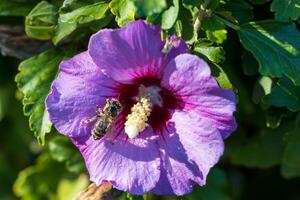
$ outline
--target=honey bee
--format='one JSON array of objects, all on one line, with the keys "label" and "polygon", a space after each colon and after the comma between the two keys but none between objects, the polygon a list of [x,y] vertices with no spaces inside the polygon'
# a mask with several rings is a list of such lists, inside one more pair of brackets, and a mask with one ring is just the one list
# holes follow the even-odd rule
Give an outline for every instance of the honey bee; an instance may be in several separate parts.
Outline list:
[{"label": "honey bee", "polygon": [[121,108],[121,104],[118,99],[113,98],[109,99],[107,97],[105,106],[103,108],[99,107],[97,110],[97,115],[91,118],[84,121],[85,124],[95,121],[95,123],[93,126],[91,133],[94,140],[97,140],[104,136],[107,132],[109,132],[116,118],[120,112]]}]

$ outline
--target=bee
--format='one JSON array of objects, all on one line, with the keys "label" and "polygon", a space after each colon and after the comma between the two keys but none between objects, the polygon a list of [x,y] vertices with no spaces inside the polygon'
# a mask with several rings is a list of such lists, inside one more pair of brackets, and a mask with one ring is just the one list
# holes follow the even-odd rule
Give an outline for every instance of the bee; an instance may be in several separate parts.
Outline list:
[{"label": "bee", "polygon": [[92,128],[91,133],[94,140],[97,140],[104,136],[107,132],[109,132],[116,118],[120,112],[121,108],[121,104],[118,99],[113,98],[109,99],[110,98],[106,98],[106,103],[103,108],[99,107],[98,107],[97,111],[97,115],[91,118],[84,121],[85,124],[95,121],[95,123]]}]

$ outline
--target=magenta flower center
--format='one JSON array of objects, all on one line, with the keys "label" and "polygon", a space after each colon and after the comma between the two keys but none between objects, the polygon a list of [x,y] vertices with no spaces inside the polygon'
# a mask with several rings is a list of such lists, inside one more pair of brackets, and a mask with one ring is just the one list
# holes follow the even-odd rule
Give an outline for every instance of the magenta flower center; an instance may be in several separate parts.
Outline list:
[{"label": "magenta flower center", "polygon": [[147,121],[148,125],[151,126],[156,134],[161,134],[166,129],[166,125],[172,114],[173,110],[183,108],[183,102],[180,98],[175,92],[160,86],[160,78],[152,76],[142,76],[144,77],[135,78],[131,84],[122,84],[117,87],[116,91],[119,95],[119,99],[123,107],[122,114],[121,112],[122,121],[126,121],[126,118],[130,115],[132,111],[132,107],[137,103],[139,98],[144,94],[148,94],[151,95],[150,99],[152,104],[151,111]]}]

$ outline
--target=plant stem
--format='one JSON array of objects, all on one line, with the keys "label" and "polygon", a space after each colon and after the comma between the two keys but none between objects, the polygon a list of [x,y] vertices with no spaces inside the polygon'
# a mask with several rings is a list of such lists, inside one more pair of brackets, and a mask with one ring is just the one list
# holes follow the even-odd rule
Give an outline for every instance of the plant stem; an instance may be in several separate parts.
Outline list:
[{"label": "plant stem", "polygon": [[200,30],[202,21],[206,13],[206,6],[208,5],[204,4],[200,6],[199,14],[198,15],[196,19],[194,24],[193,29],[195,33],[199,33],[197,32]]}]

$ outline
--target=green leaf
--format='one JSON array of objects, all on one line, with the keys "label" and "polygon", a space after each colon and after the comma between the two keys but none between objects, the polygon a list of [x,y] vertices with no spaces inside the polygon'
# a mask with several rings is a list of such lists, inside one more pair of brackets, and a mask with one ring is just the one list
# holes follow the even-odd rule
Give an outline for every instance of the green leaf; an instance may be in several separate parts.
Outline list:
[{"label": "green leaf", "polygon": [[17,83],[19,90],[23,93],[24,97],[23,98],[24,114],[29,117],[29,124],[30,128],[34,133],[38,140],[40,144],[44,144],[45,140],[45,135],[50,132],[51,128],[51,123],[48,116],[48,112],[45,110],[45,105],[44,101],[50,90],[50,86],[57,72],[58,65],[64,58],[70,54],[70,50],[66,48],[62,48],[58,49],[51,49],[38,55],[28,59],[20,63],[19,68],[20,71],[17,75],[15,79]]},{"label": "green leaf", "polygon": [[191,10],[189,9],[187,9],[181,5],[179,5],[179,12],[177,20],[175,26],[176,31],[177,35],[181,37],[185,40],[187,41],[192,39],[193,37],[193,15]]},{"label": "green leaf", "polygon": [[125,25],[130,21],[134,20],[135,18],[136,9],[133,2],[130,0],[112,0],[109,5],[110,8],[113,15],[114,14],[116,16],[115,19],[119,26],[121,27]]},{"label": "green leaf", "polygon": [[54,33],[54,30],[57,22],[58,14],[57,15],[58,8],[51,4],[46,1],[41,1],[40,3],[36,5],[26,18],[25,23],[25,29],[26,33],[29,37],[41,40],[47,40],[51,39]]},{"label": "green leaf", "polygon": [[264,98],[264,102],[270,105],[276,106],[279,107],[286,107],[293,112],[296,112],[300,110],[300,86],[295,86],[289,79],[285,78],[281,78],[272,89],[270,94],[268,95]]},{"label": "green leaf", "polygon": [[300,176],[300,167],[298,167],[290,166],[284,163],[282,163],[281,168],[281,173],[283,177],[288,178],[295,178]]},{"label": "green leaf", "polygon": [[285,144],[283,138],[284,134],[288,132],[291,128],[290,123],[281,124],[278,128],[274,129],[265,129],[257,135],[249,140],[243,132],[237,133],[230,137],[228,147],[226,150],[232,163],[236,165],[241,165],[247,167],[252,167],[267,168],[281,163],[284,152]]},{"label": "green leaf", "polygon": [[212,44],[207,42],[197,42],[193,50],[196,54],[205,59],[213,63],[209,66],[211,66],[212,74],[216,79],[219,85],[223,88],[227,89],[232,88],[232,85],[227,75],[222,68],[218,64],[224,61],[225,59],[225,52],[222,47],[220,47],[212,46]]},{"label": "green leaf", "polygon": [[229,187],[225,172],[217,168],[213,168],[210,172],[208,176],[206,185],[200,188],[199,186],[195,188],[193,192],[191,194],[176,198],[179,200],[208,200],[217,200],[215,199],[222,200],[230,200],[231,198],[230,199]]},{"label": "green leaf", "polygon": [[36,164],[25,169],[20,172],[14,184],[13,189],[15,194],[22,199],[27,200],[39,200],[43,199],[56,200],[72,199],[81,191],[88,186],[89,183],[87,175],[82,175],[74,177],[74,175],[68,172],[62,164],[52,159],[48,152],[45,152],[37,158]]},{"label": "green leaf", "polygon": [[271,5],[271,11],[275,12],[275,19],[283,21],[288,21],[289,19],[296,20],[299,18],[300,14],[300,0],[274,0]]},{"label": "green leaf", "polygon": [[81,192],[87,188],[89,184],[89,181],[87,175],[80,175],[78,178],[74,179],[63,179],[59,182],[57,190],[57,196],[59,200],[67,200],[76,199],[75,197],[77,196],[79,192]]},{"label": "green leaf", "polygon": [[264,21],[260,22],[252,22],[241,26],[238,32],[242,45],[253,54],[256,59],[258,60],[260,68],[259,69],[260,73],[264,75],[268,75],[278,77],[286,76],[293,81],[296,85],[300,85],[300,40],[296,39],[300,37],[300,32],[298,31],[293,23],[287,23],[271,21]]},{"label": "green leaf", "polygon": [[68,137],[58,135],[49,142],[49,148],[52,158],[60,162],[65,162],[66,166],[66,169],[71,172],[79,174],[85,172],[85,167],[84,162],[81,155],[80,154],[77,149],[75,149]]},{"label": "green leaf", "polygon": [[224,43],[222,42],[227,39],[227,31],[225,25],[213,15],[209,16],[211,17],[206,17],[203,19],[201,29],[203,29],[205,31],[206,35],[209,40],[218,44]]},{"label": "green leaf", "polygon": [[259,5],[264,4],[272,0],[250,0],[251,3]]},{"label": "green leaf", "polygon": [[213,10],[216,9],[218,7],[221,1],[222,0],[183,0],[183,4],[186,6],[191,6],[199,8],[201,4],[202,5],[206,5],[203,7],[207,7],[205,8]]},{"label": "green leaf", "polygon": [[144,17],[159,13],[161,13],[167,6],[166,0],[131,0],[135,5],[137,9],[137,13],[138,17]]},{"label": "green leaf", "polygon": [[258,63],[254,57],[250,52],[246,51],[247,52],[243,53],[242,58],[242,66],[244,74],[248,76],[252,76],[257,74],[258,73],[258,69],[259,67]]},{"label": "green leaf", "polygon": [[260,77],[259,77],[254,86],[252,98],[253,102],[257,104],[261,103],[262,99],[268,94],[271,92],[272,84],[272,79],[266,76],[262,76]]},{"label": "green leaf", "polygon": [[241,24],[248,22],[252,19],[253,19],[253,15],[254,16],[252,11],[253,9],[251,5],[244,0],[231,0],[227,2],[226,3],[223,8],[225,11],[230,12],[231,12],[234,18]]},{"label": "green leaf", "polygon": [[57,162],[52,160],[49,154],[45,153],[38,157],[36,164],[25,169],[20,172],[17,178],[13,187],[14,192],[18,197],[22,197],[22,199],[29,200],[34,200],[47,199],[56,198],[56,188],[59,182],[65,171],[63,165]]},{"label": "green leaf", "polygon": [[179,10],[179,0],[173,0],[173,5],[168,8],[167,10],[162,13],[162,23],[161,25],[162,29],[168,29],[172,28],[176,21],[178,16]]},{"label": "green leaf", "polygon": [[296,167],[300,169],[300,133],[300,114],[298,114],[298,116],[296,118],[293,130],[289,132],[286,136],[285,141],[286,139],[287,145],[284,154],[283,159],[283,163],[287,164],[287,165],[292,167]]},{"label": "green leaf", "polygon": [[26,16],[30,11],[36,4],[39,1],[37,0],[1,0],[0,3],[0,16]]},{"label": "green leaf", "polygon": [[8,110],[10,97],[12,92],[11,93],[12,88],[7,86],[4,86],[0,85],[0,123],[1,121],[5,116]]},{"label": "green leaf", "polygon": [[63,136],[56,136],[56,137],[52,139],[49,143],[49,147],[50,153],[53,158],[54,159],[60,162],[65,161],[71,158],[74,151],[73,147],[70,141],[67,137]]},{"label": "green leaf", "polygon": [[204,42],[199,42],[195,44],[194,51],[203,55],[209,60],[214,63],[220,63],[224,61],[225,59],[225,52],[222,47],[214,46],[213,47],[210,43]]},{"label": "green leaf", "polygon": [[70,157],[70,159],[66,161],[66,169],[70,172],[78,174],[86,172],[86,170],[83,158],[79,152],[77,151],[79,150],[73,152],[75,153]]},{"label": "green leaf", "polygon": [[[107,17],[107,11],[109,10],[107,1],[102,1],[86,5],[86,3],[83,5],[75,0],[71,0],[71,1],[64,2],[64,4],[61,8],[59,12],[58,25],[57,25],[53,39],[53,43],[56,44],[64,38],[69,35],[78,28],[83,27],[84,27],[90,23],[99,20],[103,19]],[[107,20],[102,21],[106,23],[107,23]],[[108,24],[103,24],[103,26],[107,25]]]},{"label": "green leaf", "polygon": [[216,64],[212,65],[211,66],[212,74],[216,79],[218,83],[220,86],[221,87],[225,89],[232,89],[233,87],[227,75],[223,69],[223,68]]}]

